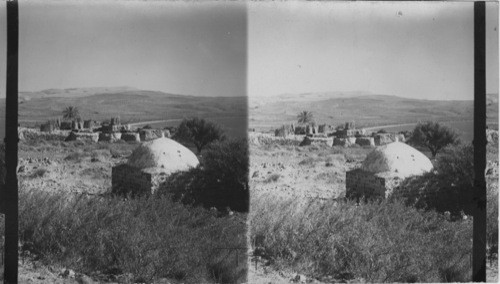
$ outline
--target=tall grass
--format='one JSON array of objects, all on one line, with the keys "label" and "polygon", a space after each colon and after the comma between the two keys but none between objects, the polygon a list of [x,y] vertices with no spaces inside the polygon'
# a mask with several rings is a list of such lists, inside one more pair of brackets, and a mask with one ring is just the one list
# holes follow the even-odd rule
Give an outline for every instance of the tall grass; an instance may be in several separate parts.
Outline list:
[{"label": "tall grass", "polygon": [[253,249],[258,251],[278,269],[288,268],[300,273],[319,278],[324,277],[332,277],[337,280],[360,279],[370,282],[452,282],[469,281],[471,275],[472,221],[450,222],[436,212],[425,212],[406,206],[401,202],[380,201],[358,205],[352,202],[340,201],[305,201],[291,200],[278,203],[265,194],[253,198],[250,219],[250,232]]},{"label": "tall grass", "polygon": [[212,212],[199,208],[188,207],[175,203],[167,196],[146,197],[132,200],[115,197],[101,197],[21,190],[19,200],[19,234],[23,249],[37,256],[44,262],[63,266],[91,275],[99,274],[109,277],[124,274],[133,274],[131,281],[149,282],[161,278],[175,279],[188,283],[236,283],[246,281],[246,216],[242,213],[218,219]]}]

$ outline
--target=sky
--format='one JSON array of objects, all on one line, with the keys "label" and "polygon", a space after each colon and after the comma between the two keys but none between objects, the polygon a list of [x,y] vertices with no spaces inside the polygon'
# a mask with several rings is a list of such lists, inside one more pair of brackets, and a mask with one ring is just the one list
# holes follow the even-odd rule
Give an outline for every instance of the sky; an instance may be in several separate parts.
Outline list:
[{"label": "sky", "polygon": [[[473,3],[452,3],[434,2],[430,3],[390,2],[317,2],[313,3],[295,2],[291,3],[268,2],[249,5],[248,96],[270,96],[291,93],[350,91],[362,91],[403,97],[424,99],[473,100]],[[488,6],[487,19],[488,55],[488,92],[498,92],[498,6]]]},{"label": "sky", "polygon": [[[473,99],[473,4],[469,2],[396,3],[384,2],[309,3],[299,2],[201,2],[179,1],[173,2],[131,1],[21,1],[20,10],[19,90],[24,91],[38,91],[51,88],[98,87],[126,86],[178,94],[206,96],[271,96],[286,93],[360,91],[422,99]],[[487,92],[498,93],[498,5],[493,3],[487,3]],[[0,43],[5,43],[6,31],[5,2],[0,0]],[[0,66],[5,66],[5,44],[0,44]],[[0,78],[0,98],[5,96],[5,80]],[[0,68],[0,77],[5,79],[5,68]]]},{"label": "sky", "polygon": [[19,91],[38,91],[51,88],[106,87],[125,86],[185,95],[210,96],[246,96],[247,25],[245,3],[219,2],[204,3],[185,2],[105,1],[54,1],[35,2],[20,1]]}]

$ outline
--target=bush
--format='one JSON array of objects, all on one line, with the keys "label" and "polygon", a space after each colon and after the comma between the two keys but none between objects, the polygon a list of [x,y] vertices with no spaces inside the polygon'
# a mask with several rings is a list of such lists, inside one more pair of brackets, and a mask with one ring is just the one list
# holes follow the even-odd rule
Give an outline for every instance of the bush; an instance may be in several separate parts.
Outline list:
[{"label": "bush", "polygon": [[172,202],[169,196],[157,196],[153,198],[140,198],[128,200],[116,197],[109,198],[61,193],[51,193],[34,190],[27,191],[21,188],[19,202],[19,238],[23,250],[32,253],[46,263],[70,268],[95,277],[98,272],[103,282],[116,282],[116,276],[131,273],[133,277],[126,283],[145,282],[150,283],[159,278],[175,279],[185,283],[215,283],[221,278],[231,283],[246,282],[246,235],[245,216],[238,214],[225,218],[217,218],[209,211],[199,208],[186,207],[180,204]]},{"label": "bush", "polygon": [[250,213],[250,236],[253,249],[278,269],[284,268],[320,279],[330,277],[329,283],[349,280],[373,282],[448,282],[469,281],[471,273],[472,229],[472,221],[449,222],[441,215],[432,211],[426,212],[409,207],[398,201],[392,202],[386,201],[361,204],[333,200],[321,202],[312,200],[306,201],[291,199],[284,202],[276,202],[276,198],[265,195],[252,198],[252,207]]},{"label": "bush", "polygon": [[435,171],[420,176],[407,179],[399,186],[412,192],[412,197],[407,200],[408,204],[413,204],[419,208],[434,209],[441,212],[449,211],[454,217],[459,217],[463,212],[469,215],[472,214],[474,182],[473,149],[472,145],[461,145],[447,148],[437,160],[435,164]]},{"label": "bush", "polygon": [[248,151],[248,145],[246,140],[231,140],[218,142],[211,144],[204,154],[201,163],[201,167],[182,173],[175,174],[168,178],[164,186],[165,191],[175,192],[175,198],[179,199],[186,203],[197,205],[202,205],[207,208],[215,207],[222,210],[228,207],[233,210],[243,212],[248,212],[249,202],[248,171],[249,162]]}]

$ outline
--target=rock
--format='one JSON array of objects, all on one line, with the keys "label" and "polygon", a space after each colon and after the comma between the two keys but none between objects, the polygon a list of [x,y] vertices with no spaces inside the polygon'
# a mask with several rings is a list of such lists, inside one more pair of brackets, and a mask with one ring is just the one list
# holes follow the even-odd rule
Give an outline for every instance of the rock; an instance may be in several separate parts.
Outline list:
[{"label": "rock", "polygon": [[26,171],[26,167],[23,165],[21,166],[19,166],[17,171],[18,173],[22,173]]},{"label": "rock", "polygon": [[498,143],[498,131],[496,130],[492,130],[488,129],[487,128],[486,133],[487,142],[491,144],[497,145]]},{"label": "rock", "polygon": [[307,281],[307,277],[301,274],[296,274],[294,278],[293,277],[292,281],[300,283],[305,283]]},{"label": "rock", "polygon": [[93,284],[98,282],[93,281],[89,276],[83,275],[78,275],[75,280],[80,284]]},{"label": "rock", "polygon": [[257,178],[259,175],[259,171],[255,171],[252,176],[252,178]]},{"label": "rock", "polygon": [[24,136],[24,132],[22,130],[18,130],[18,137],[19,141],[24,141],[26,140]]},{"label": "rock", "polygon": [[74,278],[75,276],[75,272],[73,270],[69,269],[67,269],[63,268],[62,270],[61,268],[61,273],[58,275],[63,277],[66,278]]}]

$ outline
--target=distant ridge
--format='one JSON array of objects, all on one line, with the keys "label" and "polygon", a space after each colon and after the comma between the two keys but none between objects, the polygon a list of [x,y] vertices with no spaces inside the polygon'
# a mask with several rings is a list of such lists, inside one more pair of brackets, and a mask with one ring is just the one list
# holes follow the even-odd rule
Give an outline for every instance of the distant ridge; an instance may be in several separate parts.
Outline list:
[{"label": "distant ridge", "polygon": [[[409,123],[428,120],[441,121],[473,121],[474,105],[473,100],[429,100],[400,97],[393,95],[378,94],[362,91],[354,91],[352,92],[322,92],[314,93],[282,94],[277,96],[263,97],[249,97],[249,104],[250,112],[249,127],[257,129],[271,129],[283,124],[288,124],[296,121],[298,113],[305,110],[312,112],[317,123],[327,123],[333,125],[339,125],[348,121],[355,121],[357,126],[372,126]],[[488,123],[498,123],[498,94],[487,94],[487,111]]]},{"label": "distant ridge", "polygon": [[50,89],[34,92],[19,92],[19,119],[22,124],[38,124],[42,122],[62,115],[63,109],[69,106],[77,106],[83,119],[105,120],[115,116],[120,116],[122,120],[130,123],[144,121],[175,119],[197,116],[202,118],[231,117],[247,117],[248,110],[246,97],[208,97],[172,94],[156,91],[143,90],[129,87],[98,87],[94,88],[82,88]]}]

